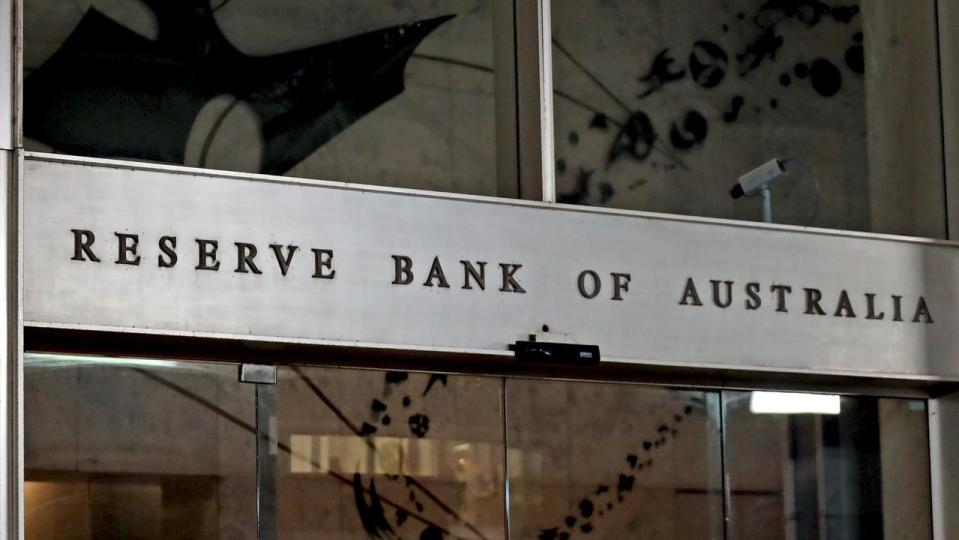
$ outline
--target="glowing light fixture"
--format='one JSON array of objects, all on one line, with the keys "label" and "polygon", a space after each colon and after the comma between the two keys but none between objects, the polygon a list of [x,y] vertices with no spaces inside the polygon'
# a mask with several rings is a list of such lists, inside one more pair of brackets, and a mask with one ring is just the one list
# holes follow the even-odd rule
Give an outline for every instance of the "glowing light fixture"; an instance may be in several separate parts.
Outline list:
[{"label": "glowing light fixture", "polygon": [[840,396],[834,395],[775,392],[765,392],[757,391],[751,393],[750,404],[750,411],[755,414],[823,414],[836,415],[840,413],[841,405]]}]

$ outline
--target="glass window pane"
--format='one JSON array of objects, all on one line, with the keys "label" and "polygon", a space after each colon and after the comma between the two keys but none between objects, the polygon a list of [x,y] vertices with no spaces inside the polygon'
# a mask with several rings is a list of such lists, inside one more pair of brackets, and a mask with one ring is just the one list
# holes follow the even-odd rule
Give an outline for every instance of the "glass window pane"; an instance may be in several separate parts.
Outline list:
[{"label": "glass window pane", "polygon": [[72,539],[252,539],[256,537],[256,470],[253,386],[237,382],[237,366],[184,362],[27,354],[25,360],[24,393],[25,437],[25,526],[27,539],[63,538],[67,530]]},{"label": "glass window pane", "polygon": [[502,380],[494,378],[306,367],[280,368],[277,389],[277,427],[278,439],[277,482],[278,532],[280,538],[341,538],[396,537],[429,539],[450,538],[504,538],[505,510],[503,463]]},{"label": "glass window pane", "polygon": [[509,379],[507,383],[507,416],[510,519],[511,537],[555,540],[582,536],[586,533],[595,538],[723,538],[723,513],[718,394],[713,393],[681,391],[632,385]]},{"label": "glass window pane", "polygon": [[98,0],[88,1],[30,0],[25,2],[24,131],[27,148],[88,156],[126,158],[229,170],[490,195],[496,195],[496,123],[493,0],[411,0],[392,2],[377,0]]},{"label": "glass window pane", "polygon": [[927,415],[925,402],[882,398],[825,396],[755,392],[724,392],[726,459],[730,513],[729,538],[801,539],[808,538],[864,538],[931,539],[931,513]]},{"label": "glass window pane", "polygon": [[696,0],[595,2],[552,0],[557,190],[562,202],[711,217],[762,220],[761,197],[731,197],[730,190],[741,176],[774,158],[784,159],[785,175],[771,185],[773,222],[778,223],[936,237],[945,237],[935,1],[895,2],[771,2],[764,0],[737,0],[704,3]]},{"label": "glass window pane", "polygon": [[[589,535],[596,538],[931,538],[927,409],[925,401],[760,392],[704,392],[625,384],[482,377],[311,367],[279,367],[277,385],[239,384],[235,365],[155,360],[27,354],[25,369],[25,506],[27,539],[59,538],[66,529],[77,538],[255,538],[258,533],[286,538],[397,536],[415,538],[505,538],[507,522],[511,537],[556,540]],[[257,423],[263,436],[257,449]]]}]

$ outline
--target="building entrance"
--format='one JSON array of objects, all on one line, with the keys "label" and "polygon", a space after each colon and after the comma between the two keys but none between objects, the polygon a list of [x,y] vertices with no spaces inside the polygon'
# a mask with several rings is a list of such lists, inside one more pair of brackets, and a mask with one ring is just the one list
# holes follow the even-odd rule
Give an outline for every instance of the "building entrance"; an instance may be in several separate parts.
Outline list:
[{"label": "building entrance", "polygon": [[115,538],[466,539],[677,538],[931,538],[930,485],[926,401],[850,395],[796,394],[635,384],[305,366],[278,366],[275,383],[240,383],[238,364],[26,353],[25,359],[25,513],[27,538]]}]

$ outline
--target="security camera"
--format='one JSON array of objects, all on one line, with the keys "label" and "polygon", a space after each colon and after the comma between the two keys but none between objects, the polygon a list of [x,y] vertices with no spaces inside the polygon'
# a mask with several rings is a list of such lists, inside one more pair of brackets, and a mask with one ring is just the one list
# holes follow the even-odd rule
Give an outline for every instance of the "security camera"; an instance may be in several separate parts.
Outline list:
[{"label": "security camera", "polygon": [[786,166],[796,166],[803,170],[812,181],[816,191],[816,203],[807,225],[811,225],[815,220],[818,214],[821,193],[818,179],[813,171],[799,159],[792,157],[785,157],[771,160],[740,177],[738,181],[730,190],[731,198],[736,199],[745,196],[762,195],[762,215],[764,223],[772,223],[772,205],[771,184],[787,174]]},{"label": "security camera", "polygon": [[766,187],[777,179],[786,174],[782,159],[772,159],[740,177],[737,183],[731,188],[730,193],[733,199],[737,199],[745,195],[749,195]]}]

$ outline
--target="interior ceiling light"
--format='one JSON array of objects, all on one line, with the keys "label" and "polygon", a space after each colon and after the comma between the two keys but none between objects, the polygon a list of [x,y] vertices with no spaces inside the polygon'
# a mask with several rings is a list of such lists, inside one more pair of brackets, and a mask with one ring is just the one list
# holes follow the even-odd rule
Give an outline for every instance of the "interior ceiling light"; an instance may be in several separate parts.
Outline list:
[{"label": "interior ceiling light", "polygon": [[755,414],[823,414],[836,415],[840,413],[841,403],[840,396],[836,395],[755,391],[751,393],[750,406],[750,411]]}]

